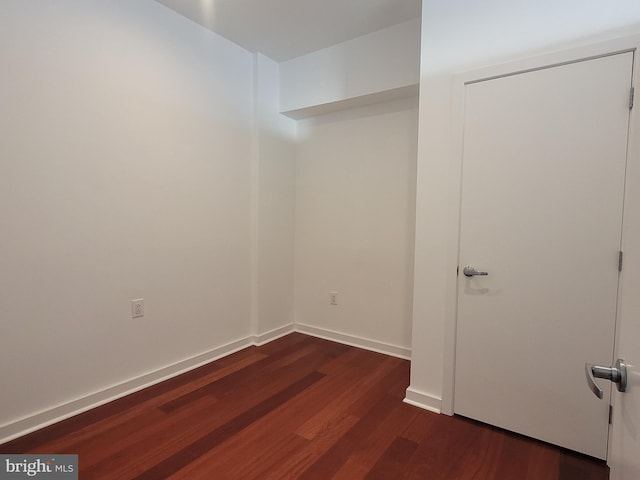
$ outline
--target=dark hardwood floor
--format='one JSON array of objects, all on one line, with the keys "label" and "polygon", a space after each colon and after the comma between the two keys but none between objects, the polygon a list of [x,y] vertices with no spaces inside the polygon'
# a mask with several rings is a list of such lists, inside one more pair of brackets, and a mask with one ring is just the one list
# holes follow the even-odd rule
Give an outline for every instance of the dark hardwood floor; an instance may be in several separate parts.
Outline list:
[{"label": "dark hardwood floor", "polygon": [[260,347],[251,347],[190,372],[0,446],[0,453],[78,453],[81,479],[191,479],[223,480],[232,479],[313,479],[528,480],[608,480],[608,467],[602,462],[459,417],[450,417],[427,412],[401,402],[409,382],[409,365],[407,361],[299,334],[292,334]]}]

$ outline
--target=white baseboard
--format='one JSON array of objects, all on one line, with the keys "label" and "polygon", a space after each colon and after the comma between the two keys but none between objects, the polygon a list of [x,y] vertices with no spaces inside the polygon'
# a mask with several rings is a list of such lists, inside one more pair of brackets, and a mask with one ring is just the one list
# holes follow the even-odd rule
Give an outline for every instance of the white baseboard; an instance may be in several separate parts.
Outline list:
[{"label": "white baseboard", "polygon": [[406,395],[403,401],[408,404],[430,411],[436,413],[441,413],[442,401],[441,399],[428,394],[427,393],[418,391],[409,387],[406,391]]},{"label": "white baseboard", "polygon": [[295,332],[295,327],[293,323],[277,328],[261,334],[255,335],[252,337],[253,345],[260,346],[275,340],[291,333]]},{"label": "white baseboard", "polygon": [[[0,427],[0,445],[19,437],[92,409],[181,374],[236,352],[254,344],[254,336],[234,341],[206,352],[107,388],[43,411],[28,416],[4,425]],[[271,335],[276,335],[276,330],[257,336],[261,339]]]},{"label": "white baseboard", "polygon": [[295,331],[320,338],[364,349],[404,359],[410,360],[411,354],[411,349],[389,344],[352,335],[303,324],[295,323]]}]

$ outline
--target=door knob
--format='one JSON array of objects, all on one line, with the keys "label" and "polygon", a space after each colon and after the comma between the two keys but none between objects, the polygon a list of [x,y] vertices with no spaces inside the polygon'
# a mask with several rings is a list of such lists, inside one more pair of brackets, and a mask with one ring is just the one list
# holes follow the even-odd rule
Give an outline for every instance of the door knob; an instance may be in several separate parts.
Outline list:
[{"label": "door knob", "polygon": [[463,274],[468,277],[479,276],[487,276],[489,272],[484,272],[476,270],[475,267],[471,266],[472,265],[468,265],[463,268]]},{"label": "door knob", "polygon": [[627,366],[625,361],[619,358],[616,362],[614,367],[606,367],[585,363],[585,371],[588,385],[594,394],[601,399],[603,398],[603,390],[595,383],[595,378],[600,378],[609,380],[615,383],[618,391],[621,392],[625,392],[627,383]]}]

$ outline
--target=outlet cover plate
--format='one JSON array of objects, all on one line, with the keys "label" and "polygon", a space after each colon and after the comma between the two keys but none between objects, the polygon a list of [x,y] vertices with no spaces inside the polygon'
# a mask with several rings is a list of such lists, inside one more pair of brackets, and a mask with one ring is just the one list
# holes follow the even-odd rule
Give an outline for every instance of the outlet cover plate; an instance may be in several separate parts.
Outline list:
[{"label": "outlet cover plate", "polygon": [[338,292],[330,292],[329,297],[330,301],[330,305],[338,305]]},{"label": "outlet cover plate", "polygon": [[131,312],[132,318],[136,318],[143,317],[144,315],[144,299],[135,299],[131,301]]}]

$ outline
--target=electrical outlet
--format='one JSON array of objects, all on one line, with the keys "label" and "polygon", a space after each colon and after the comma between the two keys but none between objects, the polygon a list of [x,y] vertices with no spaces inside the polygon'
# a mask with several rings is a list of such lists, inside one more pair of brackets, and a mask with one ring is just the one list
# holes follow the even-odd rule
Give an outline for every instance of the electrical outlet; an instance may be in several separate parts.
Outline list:
[{"label": "electrical outlet", "polygon": [[132,318],[144,317],[144,299],[135,299],[131,301],[131,312]]},{"label": "electrical outlet", "polygon": [[338,305],[337,296],[338,296],[338,292],[330,292],[330,305]]}]

